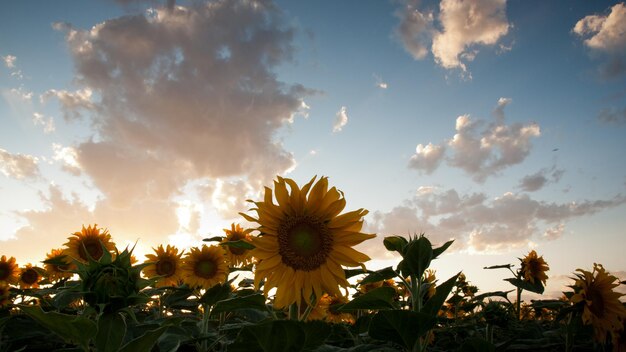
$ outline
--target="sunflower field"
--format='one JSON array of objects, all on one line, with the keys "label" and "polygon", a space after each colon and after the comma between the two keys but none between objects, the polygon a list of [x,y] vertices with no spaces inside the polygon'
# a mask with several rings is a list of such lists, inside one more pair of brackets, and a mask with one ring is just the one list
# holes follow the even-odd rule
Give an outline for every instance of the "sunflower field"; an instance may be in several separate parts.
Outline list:
[{"label": "sunflower field", "polygon": [[572,275],[572,283],[560,299],[522,301],[522,291],[543,293],[549,267],[545,259],[532,250],[517,264],[493,265],[486,270],[508,270],[512,274],[504,291],[479,293],[462,272],[448,278],[437,278],[430,264],[447,250],[453,241],[435,245],[423,234],[408,237],[394,236],[382,238],[382,245],[398,257],[398,266],[372,271],[364,266],[370,258],[353,247],[365,241],[375,241],[375,235],[362,232],[364,208],[343,213],[346,203],[342,192],[328,185],[327,177],[315,178],[300,188],[292,179],[277,177],[273,189],[266,186],[263,200],[251,202],[252,208],[240,216],[257,227],[243,228],[237,223],[224,230],[224,236],[208,238],[196,247],[186,250],[160,245],[141,260],[133,256],[133,248],[118,249],[107,230],[91,224],[72,234],[61,248],[49,250],[41,265],[18,265],[15,257],[4,254],[0,257],[0,351],[360,351],[626,351],[626,308],[615,288],[622,283],[597,263],[590,270],[578,269]]}]

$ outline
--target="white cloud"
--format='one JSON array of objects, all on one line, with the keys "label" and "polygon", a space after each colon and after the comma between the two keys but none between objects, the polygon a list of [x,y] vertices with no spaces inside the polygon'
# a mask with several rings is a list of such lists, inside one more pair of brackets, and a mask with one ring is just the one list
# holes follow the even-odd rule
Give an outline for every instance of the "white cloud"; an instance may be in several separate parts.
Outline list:
[{"label": "white cloud", "polygon": [[341,132],[343,128],[348,122],[347,108],[343,105],[338,112],[336,114],[335,123],[334,121],[333,129],[333,133]]},{"label": "white cloud", "polygon": [[433,34],[433,14],[418,10],[419,1],[408,1],[394,14],[401,20],[394,32],[403,45],[406,51],[416,60],[423,59],[428,54],[430,42]]},{"label": "white cloud", "polygon": [[409,167],[416,169],[427,174],[431,174],[439,165],[443,159],[445,151],[445,146],[441,145],[434,145],[430,143],[424,146],[425,145],[419,144],[417,145],[415,154],[410,158],[409,163]]},{"label": "white cloud", "polygon": [[69,147],[65,147],[56,143],[52,143],[53,154],[53,160],[62,162],[62,169],[76,176],[81,175],[81,167],[78,161],[78,157],[76,149]]},{"label": "white cloud", "polygon": [[2,58],[6,67],[9,68],[15,68],[15,63],[17,59],[15,56],[11,55],[5,55],[7,56],[2,56]]},{"label": "white cloud", "polygon": [[594,52],[608,56],[608,61],[602,68],[603,73],[607,76],[616,76],[626,72],[626,5],[623,3],[619,3],[612,6],[608,15],[589,15],[578,21],[572,30],[576,34],[584,39],[584,44]]},{"label": "white cloud", "polygon": [[92,100],[92,89],[86,88],[72,92],[61,90],[50,89],[40,96],[40,100],[44,102],[51,97],[54,97],[59,100],[64,117],[66,121],[75,120],[81,118],[81,111],[92,111],[97,107]]},{"label": "white cloud", "polygon": [[40,175],[38,164],[38,160],[35,156],[20,154],[12,154],[0,147],[0,172],[4,174],[5,176],[14,178],[19,180],[26,179],[31,179],[39,177]]},{"label": "white cloud", "polygon": [[381,89],[387,89],[388,87],[388,83],[384,82],[381,77],[375,74],[373,74],[373,76],[376,82],[376,87],[380,88]]},{"label": "white cloud", "polygon": [[536,173],[524,176],[520,181],[518,187],[524,191],[531,192],[538,191],[546,185],[550,183],[557,183],[563,175],[564,171],[560,169],[556,169],[556,167],[552,167],[551,169],[542,169]]},{"label": "white cloud", "polygon": [[610,200],[583,201],[579,203],[553,203],[534,200],[526,194],[505,193],[499,197],[489,198],[483,193],[459,194],[455,189],[441,190],[434,188],[426,188],[416,193],[414,198],[393,209],[389,212],[377,212],[373,214],[373,221],[368,224],[368,230],[386,236],[394,234],[403,235],[424,232],[434,243],[440,243],[454,237],[458,249],[483,252],[492,252],[525,247],[540,240],[553,240],[563,235],[566,221],[573,218],[594,214],[603,210],[625,204],[626,197],[619,195]]},{"label": "white cloud", "polygon": [[35,112],[34,114],[33,112],[33,117],[32,121],[35,126],[42,126],[43,128],[44,133],[47,134],[51,133],[55,131],[55,126],[53,117],[49,116],[47,120],[44,115],[40,113]]},{"label": "white cloud", "polygon": [[13,88],[8,92],[14,96],[26,102],[31,102],[33,94],[33,93],[34,92],[25,90],[23,87]]},{"label": "white cloud", "polygon": [[531,138],[540,136],[540,127],[534,123],[524,124],[516,123],[509,125],[505,124],[504,107],[511,102],[511,98],[500,98],[494,112],[496,119],[495,123],[487,125],[481,120],[475,121],[468,114],[457,117],[455,125],[456,133],[451,139],[446,142],[451,155],[444,157],[444,147],[430,145],[424,146],[419,144],[417,153],[410,158],[409,166],[430,173],[437,168],[441,159],[445,158],[447,165],[462,169],[472,176],[475,181],[484,182],[487,177],[494,175],[508,167],[522,162],[530,154],[531,144]]},{"label": "white cloud", "polygon": [[437,63],[446,69],[457,68],[467,71],[465,61],[472,61],[478,51],[474,46],[479,45],[496,45],[501,38],[507,34],[510,26],[506,17],[506,0],[474,0],[470,1],[456,0],[441,0],[439,19],[443,30],[435,34],[433,38],[432,51]]}]

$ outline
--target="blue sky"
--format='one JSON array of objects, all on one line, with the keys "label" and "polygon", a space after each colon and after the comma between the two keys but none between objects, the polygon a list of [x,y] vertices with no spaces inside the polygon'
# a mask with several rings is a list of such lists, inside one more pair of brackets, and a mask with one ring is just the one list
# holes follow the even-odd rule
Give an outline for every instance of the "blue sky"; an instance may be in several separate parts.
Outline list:
[{"label": "blue sky", "polygon": [[139,252],[164,242],[188,247],[241,219],[238,215],[278,173],[303,184],[315,175],[324,176],[345,193],[348,209],[367,208],[366,229],[380,236],[361,248],[372,257],[371,268],[394,264],[395,259],[382,251],[383,236],[424,232],[436,243],[455,238],[454,251],[435,264],[442,279],[461,269],[483,290],[505,289],[504,273],[485,273],[482,266],[511,263],[535,248],[551,266],[548,291],[556,296],[572,271],[599,262],[621,278],[626,277],[625,245],[626,185],[626,5],[616,1],[328,1],[300,2],[286,1],[178,2],[169,11],[163,2],[120,1],[10,2],[0,14],[0,236],[2,252],[24,263],[42,260],[45,252],[62,245],[69,234],[94,221],[110,230],[118,244],[139,242]]}]

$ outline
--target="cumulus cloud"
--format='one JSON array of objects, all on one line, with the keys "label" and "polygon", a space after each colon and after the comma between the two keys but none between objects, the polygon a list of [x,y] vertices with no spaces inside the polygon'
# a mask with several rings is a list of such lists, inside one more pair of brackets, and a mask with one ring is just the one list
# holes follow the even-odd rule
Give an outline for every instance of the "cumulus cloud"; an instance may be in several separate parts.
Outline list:
[{"label": "cumulus cloud", "polygon": [[273,4],[243,1],[231,1],[153,9],[144,15],[126,16],[105,21],[88,30],[78,30],[67,24],[56,24],[55,28],[64,30],[77,69],[76,83],[84,88],[73,93],[50,90],[44,97],[57,96],[69,113],[89,109],[96,134],[93,138],[76,145],[77,159],[83,170],[112,202],[120,206],[134,199],[166,199],[177,194],[189,180],[207,178],[212,179],[240,176],[253,186],[293,167],[295,160],[274,139],[275,133],[305,107],[303,97],[313,92],[299,85],[287,85],[277,80],[273,71],[276,66],[292,58],[292,31]]},{"label": "cumulus cloud", "polygon": [[598,118],[601,122],[609,124],[623,125],[626,124],[626,107],[622,109],[608,108],[602,109],[598,115]]},{"label": "cumulus cloud", "polygon": [[53,155],[53,160],[60,162],[62,170],[63,170],[73,175],[77,176],[81,174],[81,167],[77,160],[78,158],[77,151],[73,147],[69,147],[61,145],[62,144],[52,143]]},{"label": "cumulus cloud", "polygon": [[560,169],[556,169],[556,167],[552,167],[551,169],[542,169],[536,173],[524,176],[520,181],[518,187],[522,190],[527,192],[531,192],[538,191],[546,185],[550,183],[557,183],[563,175],[564,170]]},{"label": "cumulus cloud", "polygon": [[443,159],[445,151],[445,146],[441,145],[434,145],[430,143],[424,146],[425,145],[419,144],[417,145],[415,154],[410,158],[409,163],[409,167],[416,169],[427,174],[431,174],[439,165]]},{"label": "cumulus cloud", "polygon": [[13,154],[1,148],[0,149],[0,172],[6,176],[20,180],[27,179],[33,179],[39,177],[40,175],[38,164],[38,160],[35,156],[20,154]]},{"label": "cumulus cloud", "polygon": [[2,60],[3,60],[6,67],[9,68],[15,68],[15,63],[17,59],[15,56],[11,55],[5,55],[7,56],[2,56]]},{"label": "cumulus cloud", "polygon": [[395,34],[403,45],[406,51],[416,60],[425,58],[429,51],[429,48],[433,33],[433,14],[422,11],[418,8],[419,2],[414,0],[408,1],[394,14],[399,18],[400,22],[395,30]]},{"label": "cumulus cloud", "polygon": [[560,237],[564,232],[566,221],[573,218],[591,215],[606,209],[626,204],[626,196],[618,195],[612,199],[563,203],[546,202],[534,200],[528,195],[508,192],[492,199],[483,193],[460,194],[454,189],[440,190],[432,187],[420,189],[413,198],[388,212],[377,212],[372,215],[373,221],[368,223],[368,230],[378,233],[383,236],[394,234],[402,235],[425,232],[433,242],[440,243],[452,238],[456,239],[458,249],[483,252],[494,252],[527,246],[532,242],[539,240],[553,240]]},{"label": "cumulus cloud", "polygon": [[34,125],[43,127],[43,131],[46,135],[55,131],[55,126],[53,117],[50,116],[46,119],[44,115],[40,113],[35,112],[34,114],[33,112],[33,118],[32,120]]},{"label": "cumulus cloud", "polygon": [[61,109],[65,120],[70,121],[79,119],[82,115],[81,112],[88,112],[93,110],[97,107],[92,101],[92,90],[88,88],[81,89],[74,92],[70,92],[66,90],[60,90],[50,89],[40,96],[40,100],[44,102],[50,98],[53,97],[57,99],[61,105]]},{"label": "cumulus cloud", "polygon": [[611,7],[608,14],[593,15],[589,15],[578,21],[572,30],[575,34],[582,38],[585,45],[594,53],[604,57],[608,60],[601,68],[602,73],[608,77],[614,77],[622,74],[626,72],[626,5],[623,3],[618,3]]},{"label": "cumulus cloud", "polygon": [[333,133],[341,132],[343,128],[348,122],[347,108],[344,106],[342,106],[335,116],[336,116],[333,127]]},{"label": "cumulus cloud", "polygon": [[471,175],[476,182],[484,182],[487,177],[494,175],[508,167],[522,162],[529,155],[531,148],[531,139],[540,136],[540,127],[534,123],[524,124],[516,123],[509,125],[505,124],[504,107],[511,102],[511,98],[500,98],[494,111],[495,123],[487,124],[481,120],[473,120],[468,114],[459,116],[455,123],[456,134],[450,139],[445,142],[450,155],[444,156],[443,147],[429,145],[420,149],[411,158],[409,166],[424,171],[432,172],[439,164],[440,159],[445,157],[447,165],[459,168]]}]

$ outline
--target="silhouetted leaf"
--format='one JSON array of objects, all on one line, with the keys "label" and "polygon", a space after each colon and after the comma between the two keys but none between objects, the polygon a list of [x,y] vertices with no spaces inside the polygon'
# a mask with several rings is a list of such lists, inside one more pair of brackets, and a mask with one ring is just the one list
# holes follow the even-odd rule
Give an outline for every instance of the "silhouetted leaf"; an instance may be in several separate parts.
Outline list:
[{"label": "silhouetted leaf", "polygon": [[509,279],[504,279],[504,280],[509,282],[515,286],[528,291],[537,293],[542,294],[544,291],[544,287],[541,282],[540,280],[535,280],[535,283],[533,283],[516,278],[507,278]]},{"label": "silhouetted leaf", "polygon": [[395,307],[393,300],[396,293],[395,289],[387,286],[382,286],[374,289],[362,295],[355,298],[338,309],[340,311],[350,311],[363,309],[370,310],[375,310],[394,309]]},{"label": "silhouetted leaf", "polygon": [[371,273],[358,283],[361,285],[377,282],[389,279],[394,278],[398,275],[397,274],[392,268],[393,267],[388,267],[381,269]]},{"label": "silhouetted leaf", "polygon": [[412,349],[419,337],[424,336],[428,330],[432,329],[436,322],[436,318],[427,314],[404,310],[390,310],[388,311],[379,311],[372,319],[369,329],[369,335],[373,338],[380,340],[394,342],[399,344],[410,350]]}]

